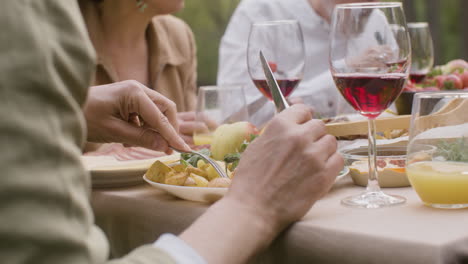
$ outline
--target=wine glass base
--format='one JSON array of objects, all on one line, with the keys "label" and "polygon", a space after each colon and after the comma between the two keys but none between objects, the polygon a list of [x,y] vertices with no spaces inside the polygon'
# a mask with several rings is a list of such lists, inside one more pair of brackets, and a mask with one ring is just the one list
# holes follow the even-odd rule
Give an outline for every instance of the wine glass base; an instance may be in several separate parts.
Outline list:
[{"label": "wine glass base", "polygon": [[348,207],[373,209],[378,208],[400,205],[406,202],[406,198],[401,196],[393,195],[388,195],[380,191],[376,192],[366,192],[356,195],[344,198],[341,202],[344,205]]}]

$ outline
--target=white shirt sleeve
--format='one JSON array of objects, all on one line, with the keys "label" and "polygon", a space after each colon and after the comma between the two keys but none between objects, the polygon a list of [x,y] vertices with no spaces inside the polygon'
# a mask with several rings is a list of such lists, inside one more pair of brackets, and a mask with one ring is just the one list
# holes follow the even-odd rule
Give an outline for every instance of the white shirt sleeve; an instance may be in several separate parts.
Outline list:
[{"label": "white shirt sleeve", "polygon": [[164,234],[158,238],[158,240],[153,243],[154,247],[164,250],[166,252],[174,259],[177,264],[208,264],[192,247],[187,244],[182,240],[176,236],[171,234]]}]

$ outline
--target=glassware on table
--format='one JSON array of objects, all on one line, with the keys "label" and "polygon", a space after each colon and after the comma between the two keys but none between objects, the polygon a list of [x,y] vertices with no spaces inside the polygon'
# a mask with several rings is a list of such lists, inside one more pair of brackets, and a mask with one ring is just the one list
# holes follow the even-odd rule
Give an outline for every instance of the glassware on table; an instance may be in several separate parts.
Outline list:
[{"label": "glassware on table", "polygon": [[410,136],[407,154],[407,162],[406,171],[411,184],[425,205],[438,208],[468,208],[468,114],[468,93],[458,92],[436,93],[416,93],[413,103]]},{"label": "glassware on table", "polygon": [[412,51],[412,62],[410,72],[410,78],[412,82],[416,83],[420,83],[426,76],[428,72],[432,69],[434,61],[434,56],[433,43],[428,23],[424,22],[420,22],[418,23],[407,23],[408,31],[410,35]]},{"label": "glassware on table", "polygon": [[246,99],[242,85],[223,85],[221,86],[203,86],[199,88],[197,99],[195,123],[196,121],[196,126],[193,137],[195,145],[207,145],[211,143],[213,133],[217,127],[223,124],[228,124],[243,121],[247,121],[249,117],[246,105]]},{"label": "glassware on table", "polygon": [[[369,128],[369,177],[366,191],[360,194],[345,198],[341,201],[345,206],[365,208],[377,208],[401,204],[405,202],[405,197],[384,194],[379,187],[376,162],[376,132],[374,120],[394,102],[401,92],[408,76],[411,58],[411,48],[404,14],[401,3],[383,2],[381,3],[360,3],[336,5],[332,18],[330,48],[330,68],[337,88],[349,104],[362,115],[368,118]],[[400,30],[394,31],[396,25]]]},{"label": "glassware on table", "polygon": [[255,23],[252,24],[250,31],[248,43],[247,61],[249,74],[255,85],[262,94],[270,100],[273,100],[268,86],[259,56],[261,50],[268,60],[269,65],[275,76],[283,95],[287,98],[299,84],[303,77],[304,72],[305,58],[304,43],[302,31],[299,23],[295,20],[281,20],[277,21],[270,21]]}]

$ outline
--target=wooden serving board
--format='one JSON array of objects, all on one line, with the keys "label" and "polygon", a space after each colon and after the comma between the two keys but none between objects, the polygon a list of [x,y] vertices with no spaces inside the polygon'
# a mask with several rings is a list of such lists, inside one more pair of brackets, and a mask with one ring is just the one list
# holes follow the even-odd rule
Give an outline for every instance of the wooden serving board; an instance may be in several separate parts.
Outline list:
[{"label": "wooden serving board", "polygon": [[[335,136],[336,137],[356,135],[367,135],[368,131],[368,120],[363,120],[361,121],[345,122],[326,124],[327,133]],[[409,129],[410,123],[411,115],[404,115],[400,116],[385,118],[376,119],[376,126],[377,132],[382,132],[394,129]]]}]

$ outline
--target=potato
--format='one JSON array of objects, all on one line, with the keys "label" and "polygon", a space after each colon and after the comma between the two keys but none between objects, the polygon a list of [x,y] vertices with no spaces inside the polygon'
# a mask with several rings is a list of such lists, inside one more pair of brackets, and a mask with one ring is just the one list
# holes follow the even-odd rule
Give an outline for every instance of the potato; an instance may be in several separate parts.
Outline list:
[{"label": "potato", "polygon": [[195,180],[191,177],[187,177],[186,182],[185,180],[184,186],[188,186],[193,187],[197,186]]},{"label": "potato", "polygon": [[170,177],[167,177],[165,181],[165,184],[182,186],[185,182],[189,175],[188,173],[184,172],[179,172]]},{"label": "potato", "polygon": [[195,182],[197,187],[207,187],[208,183],[209,183],[208,180],[203,177],[199,175],[197,175],[193,173],[191,173],[190,176]]},{"label": "potato", "polygon": [[205,170],[208,166],[208,165],[204,160],[200,159],[201,160],[198,160],[197,164],[197,168],[202,169],[200,170]]},{"label": "potato", "polygon": [[207,179],[211,181],[212,180],[216,178],[221,177],[219,175],[214,168],[210,165],[209,165],[206,170],[207,175]]},{"label": "potato", "polygon": [[228,178],[223,178],[219,177],[221,178],[216,178],[212,180],[208,183],[207,187],[218,187],[222,188],[224,187],[226,188],[230,186],[231,182],[232,181]]},{"label": "potato", "polygon": [[190,166],[186,168],[186,172],[190,173],[189,174],[193,173],[197,175],[201,176],[205,178],[207,178],[207,176],[208,176],[206,171],[198,168],[192,167],[191,168]]},{"label": "potato", "polygon": [[155,161],[157,162],[153,163],[146,173],[146,177],[150,180],[159,183],[164,183],[166,179],[166,174],[173,171],[170,167],[160,161]]},{"label": "potato", "polygon": [[[206,168],[207,178],[208,180],[212,180],[212,179],[220,177],[220,176],[217,172],[212,166],[208,164],[208,167]],[[227,170],[224,162],[216,161],[223,171]]]},{"label": "potato", "polygon": [[179,172],[184,172],[186,168],[183,164],[179,164],[171,167],[174,171]]}]

